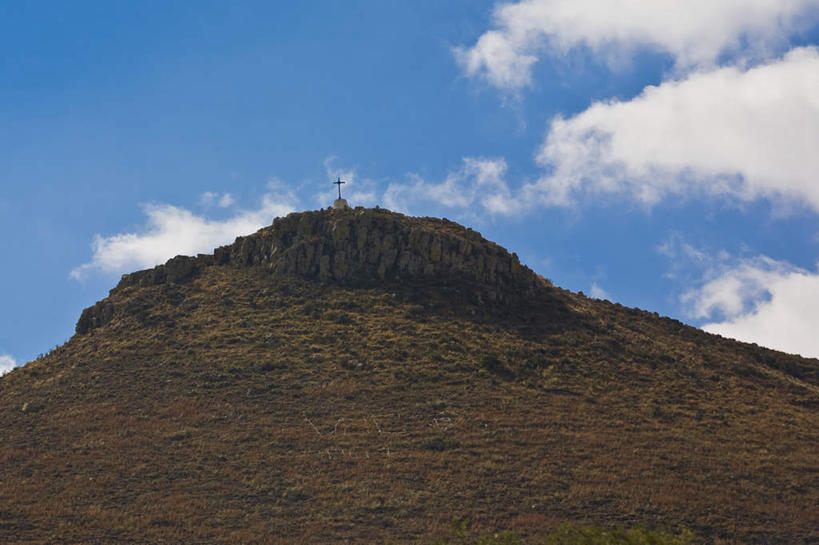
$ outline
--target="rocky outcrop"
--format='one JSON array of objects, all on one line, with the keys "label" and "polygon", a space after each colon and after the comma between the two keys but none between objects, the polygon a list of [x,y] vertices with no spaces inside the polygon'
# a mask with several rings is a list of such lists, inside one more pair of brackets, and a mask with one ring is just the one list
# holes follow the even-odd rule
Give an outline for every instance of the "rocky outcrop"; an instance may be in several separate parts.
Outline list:
[{"label": "rocky outcrop", "polygon": [[203,268],[213,264],[213,256],[205,254],[200,254],[196,257],[184,256],[180,255],[171,259],[164,264],[151,269],[123,275],[117,288],[135,285],[148,286],[169,283],[181,283],[196,276]]},{"label": "rocky outcrop", "polygon": [[[124,275],[115,290],[131,286],[143,286],[185,282],[197,276],[204,268],[212,266],[265,267],[271,274],[293,276],[320,281],[356,285],[408,280],[428,280],[432,282],[459,283],[468,282],[476,291],[476,297],[493,303],[530,295],[543,280],[519,262],[519,258],[472,230],[445,219],[409,217],[386,210],[357,208],[294,213],[274,221],[272,225],[249,236],[237,238],[233,244],[215,249],[214,254],[194,257],[178,256],[155,268]],[[100,315],[96,305],[84,311],[76,332],[86,331],[111,319],[108,315]]]},{"label": "rocky outcrop", "polygon": [[80,335],[84,334],[96,328],[104,325],[111,321],[114,315],[114,306],[109,300],[102,300],[83,310],[75,328],[76,333]]},{"label": "rocky outcrop", "polygon": [[233,245],[216,249],[213,259],[216,264],[231,264],[237,266],[265,266],[274,274],[292,275],[320,280],[347,283],[374,282],[407,279],[469,280],[485,286],[498,288],[498,293],[510,288],[526,291],[535,287],[537,277],[529,269],[521,265],[516,255],[485,239],[479,233],[446,220],[409,218],[390,211],[359,209],[354,210],[307,212],[276,219],[271,227],[251,236],[237,239]]}]

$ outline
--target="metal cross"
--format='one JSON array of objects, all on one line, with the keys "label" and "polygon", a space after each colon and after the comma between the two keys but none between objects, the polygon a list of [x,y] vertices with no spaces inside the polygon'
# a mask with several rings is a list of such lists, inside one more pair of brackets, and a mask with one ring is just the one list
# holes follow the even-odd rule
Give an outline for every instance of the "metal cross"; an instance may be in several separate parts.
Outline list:
[{"label": "metal cross", "polygon": [[341,199],[341,184],[345,184],[346,183],[345,181],[341,181],[339,176],[336,182],[331,182],[334,184],[338,186],[338,193],[339,197],[337,198]]}]

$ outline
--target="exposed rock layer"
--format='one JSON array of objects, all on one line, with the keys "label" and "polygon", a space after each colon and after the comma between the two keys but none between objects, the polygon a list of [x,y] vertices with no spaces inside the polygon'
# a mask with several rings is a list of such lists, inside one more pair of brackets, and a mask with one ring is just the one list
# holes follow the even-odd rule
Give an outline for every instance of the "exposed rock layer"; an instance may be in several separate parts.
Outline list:
[{"label": "exposed rock layer", "polygon": [[[417,279],[450,283],[467,282],[476,288],[476,297],[493,302],[502,302],[531,294],[544,280],[520,263],[519,258],[472,230],[445,219],[413,218],[381,209],[357,209],[298,212],[275,220],[272,225],[249,236],[237,238],[233,244],[217,248],[212,256],[201,254],[196,257],[178,256],[155,268],[124,275],[115,290],[131,286],[147,286],[188,281],[208,266],[266,267],[271,274],[303,277],[320,281],[350,284],[368,284]],[[114,311],[103,301],[84,311],[77,325],[77,333],[81,334],[110,321]]]}]

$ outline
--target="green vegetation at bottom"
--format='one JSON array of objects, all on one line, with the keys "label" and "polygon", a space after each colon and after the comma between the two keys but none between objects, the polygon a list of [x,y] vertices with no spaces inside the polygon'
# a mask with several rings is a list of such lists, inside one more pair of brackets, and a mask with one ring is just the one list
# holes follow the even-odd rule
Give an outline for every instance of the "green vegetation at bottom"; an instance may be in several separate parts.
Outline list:
[{"label": "green vegetation at bottom", "polygon": [[477,535],[467,529],[466,521],[454,520],[454,536],[432,542],[431,545],[570,545],[688,545],[695,542],[694,535],[686,528],[677,533],[652,531],[639,527],[628,529],[614,529],[596,526],[582,526],[570,524],[563,525],[545,536],[524,538],[512,532],[486,533]]}]

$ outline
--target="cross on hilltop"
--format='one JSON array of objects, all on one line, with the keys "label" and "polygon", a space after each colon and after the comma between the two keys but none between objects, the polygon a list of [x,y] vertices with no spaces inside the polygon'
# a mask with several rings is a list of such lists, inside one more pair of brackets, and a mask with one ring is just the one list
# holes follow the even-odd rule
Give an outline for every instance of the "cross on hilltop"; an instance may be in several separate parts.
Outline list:
[{"label": "cross on hilltop", "polygon": [[344,181],[342,181],[339,176],[336,181],[332,183],[338,186],[338,199],[335,200],[333,204],[333,210],[343,210],[349,208],[348,204],[342,197],[341,189],[341,185],[347,183]]},{"label": "cross on hilltop", "polygon": [[341,181],[339,176],[336,182],[331,182],[334,184],[338,186],[338,199],[340,200],[342,199],[341,192],[341,184],[345,184],[346,183],[345,181]]}]

